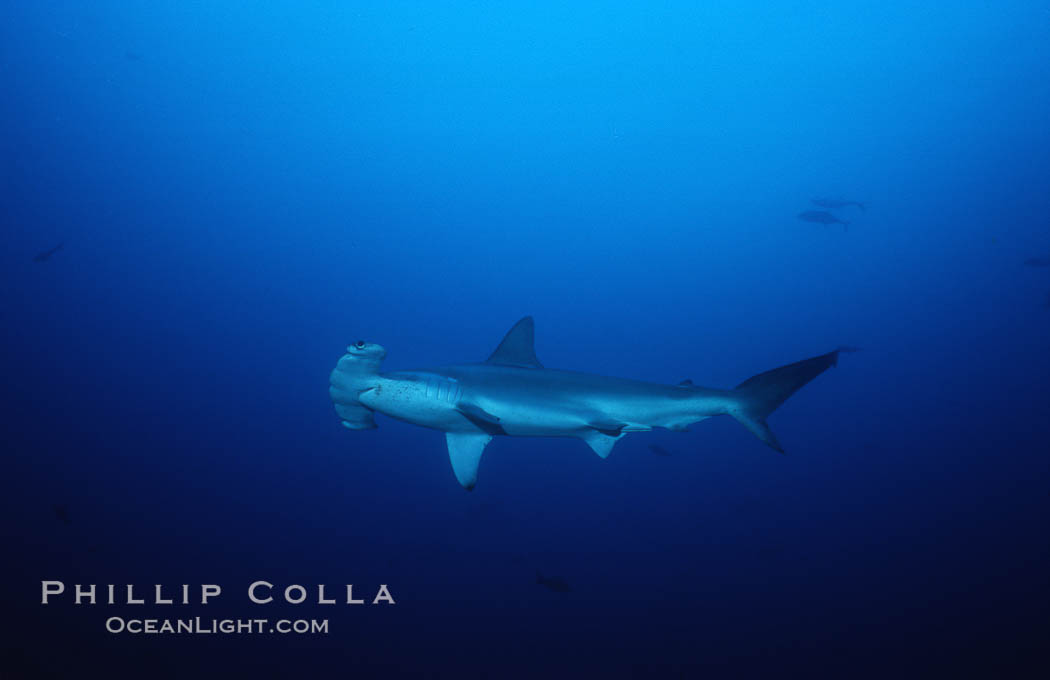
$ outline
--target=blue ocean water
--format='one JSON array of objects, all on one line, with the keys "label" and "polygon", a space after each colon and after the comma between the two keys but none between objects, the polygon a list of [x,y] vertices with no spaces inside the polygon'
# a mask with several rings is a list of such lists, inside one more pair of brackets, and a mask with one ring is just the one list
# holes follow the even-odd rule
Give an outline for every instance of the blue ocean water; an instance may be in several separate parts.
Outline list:
[{"label": "blue ocean water", "polygon": [[[578,677],[923,676],[962,671],[1005,677],[1046,664],[1050,413],[1050,269],[1023,261],[1050,257],[1050,5],[1044,2],[578,2],[69,2],[6,3],[0,28],[4,236],[1,311],[7,360],[2,512],[5,537],[2,677],[80,677],[97,668],[114,677],[394,677]],[[361,338],[386,346],[390,370],[484,360],[516,320],[534,315],[537,353],[546,366],[661,382],[730,387],[756,373],[846,345],[861,348],[795,395],[769,419],[788,455],[775,454],[729,418],[715,418],[682,432],[630,433],[604,462],[574,439],[498,438],[485,450],[477,488],[468,494],[454,480],[441,434],[379,416],[374,432],[340,428],[328,395],[328,375],[347,344]],[[138,635],[105,631],[108,616],[329,619],[328,635]],[[42,580],[140,587],[221,584],[223,596],[207,606],[40,603]],[[253,580],[311,588],[305,604],[251,605],[244,592]],[[397,605],[317,605],[316,584],[368,599],[386,583]],[[849,226],[798,220],[816,197],[863,201],[834,211]],[[537,572],[569,584],[569,593],[537,585]]]}]

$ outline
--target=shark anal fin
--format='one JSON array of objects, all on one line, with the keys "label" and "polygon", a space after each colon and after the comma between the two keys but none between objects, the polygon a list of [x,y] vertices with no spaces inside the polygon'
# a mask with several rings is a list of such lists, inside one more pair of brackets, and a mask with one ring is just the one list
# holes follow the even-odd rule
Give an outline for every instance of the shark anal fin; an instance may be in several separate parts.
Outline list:
[{"label": "shark anal fin", "polygon": [[446,432],[446,439],[450,460],[455,475],[460,484],[467,490],[472,490],[476,483],[480,459],[485,447],[492,439],[491,435],[483,432],[472,433],[452,432]]},{"label": "shark anal fin", "polygon": [[582,432],[580,436],[600,457],[604,459],[608,457],[619,438],[623,436],[621,432],[614,435],[607,434],[600,430],[596,429],[589,429]]},{"label": "shark anal fin", "polygon": [[543,368],[535,353],[534,346],[534,322],[532,316],[526,316],[517,322],[507,333],[499,345],[485,363],[530,368]]}]

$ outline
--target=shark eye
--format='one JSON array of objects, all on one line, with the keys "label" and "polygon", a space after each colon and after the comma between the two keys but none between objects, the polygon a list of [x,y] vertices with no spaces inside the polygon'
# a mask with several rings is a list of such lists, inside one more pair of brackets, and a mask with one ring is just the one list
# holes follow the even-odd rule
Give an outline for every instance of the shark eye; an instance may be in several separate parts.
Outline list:
[{"label": "shark eye", "polygon": [[359,340],[355,345],[358,349],[363,349],[365,345],[365,343],[363,340]]}]

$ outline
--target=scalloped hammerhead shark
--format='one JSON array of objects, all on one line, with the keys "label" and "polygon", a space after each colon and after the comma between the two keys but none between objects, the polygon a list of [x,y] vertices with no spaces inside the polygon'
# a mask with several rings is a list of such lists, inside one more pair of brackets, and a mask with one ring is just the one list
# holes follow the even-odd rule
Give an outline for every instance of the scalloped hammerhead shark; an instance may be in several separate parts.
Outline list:
[{"label": "scalloped hammerhead shark", "polygon": [[568,437],[583,439],[603,460],[624,434],[662,428],[682,432],[690,425],[716,415],[730,415],[771,448],[784,452],[765,420],[788,397],[837,362],[840,349],[759,374],[730,390],[694,386],[690,381],[669,385],[544,368],[534,352],[534,320],[528,315],[514,325],[490,357],[482,363],[460,364],[430,369],[379,373],[379,367],[387,352],[382,346],[361,340],[349,346],[330,376],[330,395],[343,426],[355,430],[375,428],[375,411],[412,424],[444,431],[453,472],[460,484],[469,491],[476,485],[480,457],[494,435]]}]

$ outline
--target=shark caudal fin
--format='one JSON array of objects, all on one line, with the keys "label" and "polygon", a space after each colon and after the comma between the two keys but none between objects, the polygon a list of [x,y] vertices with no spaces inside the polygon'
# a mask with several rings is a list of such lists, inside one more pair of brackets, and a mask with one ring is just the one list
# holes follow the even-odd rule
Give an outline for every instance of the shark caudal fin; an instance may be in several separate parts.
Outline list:
[{"label": "shark caudal fin", "polygon": [[737,386],[733,391],[738,398],[736,404],[727,412],[762,441],[775,450],[782,453],[783,449],[766,423],[766,418],[795,392],[827,369],[837,364],[839,349],[829,353],[784,366],[756,375]]}]

